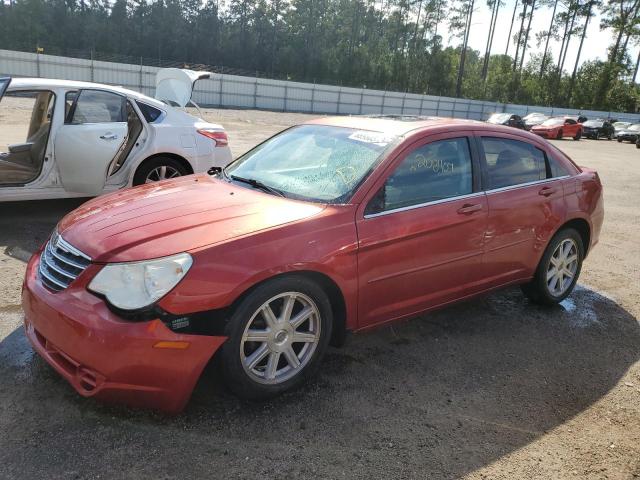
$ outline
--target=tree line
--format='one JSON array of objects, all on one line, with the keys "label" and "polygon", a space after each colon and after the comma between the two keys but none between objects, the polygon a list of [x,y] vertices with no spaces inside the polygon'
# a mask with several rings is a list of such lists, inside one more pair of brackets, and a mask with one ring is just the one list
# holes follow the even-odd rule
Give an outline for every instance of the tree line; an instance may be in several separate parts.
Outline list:
[{"label": "tree line", "polygon": [[[630,47],[640,44],[640,0],[518,0],[507,6],[504,0],[226,0],[73,0],[4,0],[0,5],[0,47],[8,49],[44,49],[45,53],[67,54],[79,50],[140,57],[233,67],[291,80],[338,83],[342,85],[471,98],[503,102],[620,111],[636,111],[640,104],[640,91],[635,81],[640,58],[629,57]],[[597,12],[601,15],[600,27],[612,33],[607,58],[580,63],[587,29]],[[470,28],[479,8],[487,8],[491,13],[490,25],[474,26],[485,30],[486,44],[481,51],[469,47]],[[544,8],[553,12],[546,30],[532,32],[532,21]],[[507,28],[508,19],[509,41],[501,46],[494,39],[496,28]],[[576,62],[567,62],[568,52],[576,53]],[[534,45],[540,48],[542,53],[530,54]]]}]

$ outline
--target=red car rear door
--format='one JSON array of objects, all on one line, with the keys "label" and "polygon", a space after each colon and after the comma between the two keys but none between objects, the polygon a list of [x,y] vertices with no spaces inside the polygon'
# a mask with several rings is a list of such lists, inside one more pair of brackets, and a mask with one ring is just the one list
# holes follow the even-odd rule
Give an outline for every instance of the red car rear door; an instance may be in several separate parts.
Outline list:
[{"label": "red car rear door", "polygon": [[484,246],[485,251],[483,265],[486,287],[490,288],[511,282],[526,279],[532,276],[550,237],[564,220],[566,213],[563,186],[563,177],[553,178],[546,160],[546,154],[543,149],[515,136],[504,134],[483,134],[477,137],[484,175],[483,180],[486,190],[489,211]]},{"label": "red car rear door", "polygon": [[359,329],[411,314],[474,292],[479,279],[487,214],[487,202],[484,193],[480,191],[479,163],[474,144],[468,136],[469,132],[458,132],[431,136],[410,146],[399,155],[372,188],[357,212],[357,225],[359,241],[358,265],[359,275]]}]

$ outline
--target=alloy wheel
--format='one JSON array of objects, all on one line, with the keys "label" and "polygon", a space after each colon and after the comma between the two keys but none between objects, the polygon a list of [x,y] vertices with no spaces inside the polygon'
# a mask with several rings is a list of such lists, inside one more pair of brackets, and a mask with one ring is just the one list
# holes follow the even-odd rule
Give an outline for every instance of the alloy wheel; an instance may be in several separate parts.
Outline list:
[{"label": "alloy wheel", "polygon": [[578,268],[578,248],[576,243],[573,239],[567,238],[562,241],[556,248],[551,256],[547,270],[546,280],[548,289],[551,294],[558,297],[564,294],[571,285]]},{"label": "alloy wheel", "polygon": [[151,170],[145,179],[145,183],[150,183],[158,181],[178,177],[182,175],[176,168],[166,165],[162,165],[164,166],[159,166]]},{"label": "alloy wheel", "polygon": [[286,292],[275,296],[266,301],[254,312],[245,329],[240,344],[240,359],[246,373],[255,381],[265,384],[280,384],[300,373],[313,357],[321,336],[321,319],[318,307],[311,298],[301,292]]}]

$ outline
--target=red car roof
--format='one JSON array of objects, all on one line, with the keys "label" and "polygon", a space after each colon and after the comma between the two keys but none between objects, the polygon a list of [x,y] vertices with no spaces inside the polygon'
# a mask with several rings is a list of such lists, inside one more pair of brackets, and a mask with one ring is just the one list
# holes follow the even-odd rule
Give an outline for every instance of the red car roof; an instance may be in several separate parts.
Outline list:
[{"label": "red car roof", "polygon": [[488,125],[483,122],[473,120],[449,118],[422,116],[399,116],[343,116],[327,117],[315,119],[305,122],[305,124],[314,124],[352,128],[362,130],[366,130],[382,132],[394,135],[402,135],[414,130],[431,127],[452,126],[459,126],[465,128],[482,129]]}]

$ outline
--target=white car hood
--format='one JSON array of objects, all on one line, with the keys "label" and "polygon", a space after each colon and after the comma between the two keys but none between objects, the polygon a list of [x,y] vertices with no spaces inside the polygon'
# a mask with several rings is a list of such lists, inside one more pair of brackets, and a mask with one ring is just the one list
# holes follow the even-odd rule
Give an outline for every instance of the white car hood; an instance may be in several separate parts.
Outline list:
[{"label": "white car hood", "polygon": [[156,77],[156,87],[155,98],[174,107],[185,107],[191,99],[195,83],[199,80],[209,78],[213,75],[209,72],[198,72],[190,70],[173,68],[159,70]]}]

